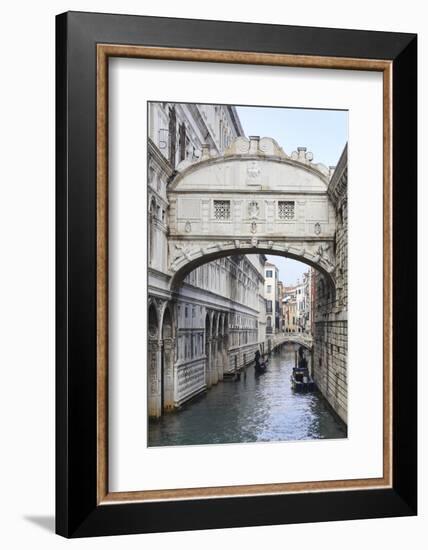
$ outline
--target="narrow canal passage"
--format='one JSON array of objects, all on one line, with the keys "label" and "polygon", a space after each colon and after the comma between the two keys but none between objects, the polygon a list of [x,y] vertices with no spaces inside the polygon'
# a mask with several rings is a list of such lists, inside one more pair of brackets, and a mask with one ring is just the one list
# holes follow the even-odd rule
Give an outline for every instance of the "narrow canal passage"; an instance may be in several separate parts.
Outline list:
[{"label": "narrow canal passage", "polygon": [[346,428],[331,411],[324,399],[318,392],[302,394],[293,392],[290,383],[290,377],[294,362],[295,345],[287,344],[271,355],[267,372],[259,377],[254,377],[254,367],[246,368],[246,375],[242,373],[240,381],[220,382],[197,400],[190,403],[177,412],[164,415],[160,420],[149,421],[149,446],[162,446],[274,441],[346,438]]}]

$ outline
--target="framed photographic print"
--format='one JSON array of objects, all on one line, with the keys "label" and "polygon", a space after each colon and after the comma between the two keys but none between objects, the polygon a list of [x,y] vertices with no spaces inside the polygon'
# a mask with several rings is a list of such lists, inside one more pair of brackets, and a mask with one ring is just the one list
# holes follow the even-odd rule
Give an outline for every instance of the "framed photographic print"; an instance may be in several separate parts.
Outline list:
[{"label": "framed photographic print", "polygon": [[406,34],[69,12],[57,18],[57,533],[71,537],[416,515],[416,299],[408,300],[408,291],[416,288],[416,35]]}]

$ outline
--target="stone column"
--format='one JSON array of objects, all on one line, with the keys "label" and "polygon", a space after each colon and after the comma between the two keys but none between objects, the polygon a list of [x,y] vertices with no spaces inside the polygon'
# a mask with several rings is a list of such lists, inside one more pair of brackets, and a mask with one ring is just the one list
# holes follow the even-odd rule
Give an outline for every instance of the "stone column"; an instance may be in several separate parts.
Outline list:
[{"label": "stone column", "polygon": [[218,362],[218,343],[217,338],[214,338],[211,343],[212,344],[211,351],[212,362],[211,371],[211,383],[213,384],[217,384],[218,382],[218,372],[217,368]]},{"label": "stone column", "polygon": [[228,360],[228,348],[227,350],[228,344],[228,338],[226,334],[223,338],[223,350],[222,348],[223,359],[222,364],[223,362],[223,376],[225,371],[226,372],[230,370]]},{"label": "stone column", "polygon": [[223,362],[223,337],[219,336],[218,340],[218,344],[217,365],[217,373],[218,379],[219,381],[223,380],[224,367]]},{"label": "stone column", "polygon": [[211,378],[212,358],[211,344],[211,340],[208,340],[208,342],[206,342],[206,365],[205,369],[206,375],[206,384],[207,388],[210,388],[212,384]]},{"label": "stone column", "polygon": [[174,341],[172,338],[164,339],[163,346],[163,351],[164,357],[163,366],[164,370],[163,374],[164,378],[163,383],[164,395],[163,402],[164,410],[172,410],[174,407]]},{"label": "stone column", "polygon": [[161,344],[156,340],[149,340],[148,365],[149,390],[148,399],[148,413],[150,417],[158,418],[162,415],[161,404]]}]

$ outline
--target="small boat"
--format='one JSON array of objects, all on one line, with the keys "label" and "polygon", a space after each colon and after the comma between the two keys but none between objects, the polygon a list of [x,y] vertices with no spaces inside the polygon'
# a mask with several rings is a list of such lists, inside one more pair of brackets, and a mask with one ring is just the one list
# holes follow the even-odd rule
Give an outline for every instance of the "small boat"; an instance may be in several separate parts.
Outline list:
[{"label": "small boat", "polygon": [[313,391],[315,388],[315,384],[313,380],[310,376],[307,367],[294,367],[290,378],[292,387],[293,390],[297,392],[304,392]]}]

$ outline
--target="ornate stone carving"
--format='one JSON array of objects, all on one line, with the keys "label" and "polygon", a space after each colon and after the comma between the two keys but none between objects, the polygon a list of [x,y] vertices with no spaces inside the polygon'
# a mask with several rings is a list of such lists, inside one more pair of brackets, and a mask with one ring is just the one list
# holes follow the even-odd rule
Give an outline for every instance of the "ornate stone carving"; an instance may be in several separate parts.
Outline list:
[{"label": "ornate stone carving", "polygon": [[254,220],[251,224],[251,233],[255,234],[257,231],[257,225],[255,221]]},{"label": "ornate stone carving", "polygon": [[191,223],[188,221],[186,221],[185,226],[185,230],[187,233],[191,232]]},{"label": "ornate stone carving", "polygon": [[323,258],[325,254],[330,248],[330,246],[328,245],[324,246],[320,244],[317,250],[318,255]]},{"label": "ornate stone carving", "polygon": [[248,214],[250,219],[257,219],[260,213],[260,208],[259,204],[255,199],[248,204]]},{"label": "ornate stone carving", "polygon": [[276,156],[282,158],[287,158],[287,156],[283,150],[273,138],[263,137],[259,143],[259,147],[260,151],[266,155],[272,156]]},{"label": "ornate stone carving", "polygon": [[170,269],[173,273],[178,270],[180,266],[203,256],[211,255],[218,251],[225,251],[233,249],[240,249],[257,248],[274,250],[283,253],[289,253],[295,256],[303,258],[312,262],[329,273],[333,273],[336,268],[336,265],[332,245],[328,242],[305,243],[299,242],[291,243],[287,242],[270,240],[266,241],[255,236],[248,240],[238,239],[194,246],[188,245],[183,249],[174,245],[174,250],[178,249],[180,253],[175,255]]},{"label": "ornate stone carving", "polygon": [[152,338],[156,338],[158,333],[157,328],[157,326],[153,324],[149,324],[148,333],[149,331],[149,337]]},{"label": "ornate stone carving", "polygon": [[189,262],[191,259],[191,247],[187,245],[183,245],[175,244],[175,247],[176,251],[173,259],[173,263],[174,263],[180,258],[184,256]]},{"label": "ornate stone carving", "polygon": [[251,136],[250,139],[240,136],[234,140],[224,154],[225,156],[240,155],[244,155],[248,154],[260,156],[274,156],[282,158],[287,158],[287,156],[283,150],[273,138],[265,137],[260,139],[259,136]]},{"label": "ornate stone carving", "polygon": [[232,155],[242,155],[248,153],[249,147],[249,140],[243,136],[239,136],[239,137],[235,139],[235,141],[231,143],[231,144],[225,152],[225,156]]},{"label": "ornate stone carving", "polygon": [[307,164],[313,161],[313,153],[308,151],[306,147],[298,147],[297,150],[292,152],[291,157],[294,160]]},{"label": "ornate stone carving", "polygon": [[260,168],[257,161],[252,161],[247,168],[247,173],[248,177],[252,179],[256,179],[260,174]]}]

